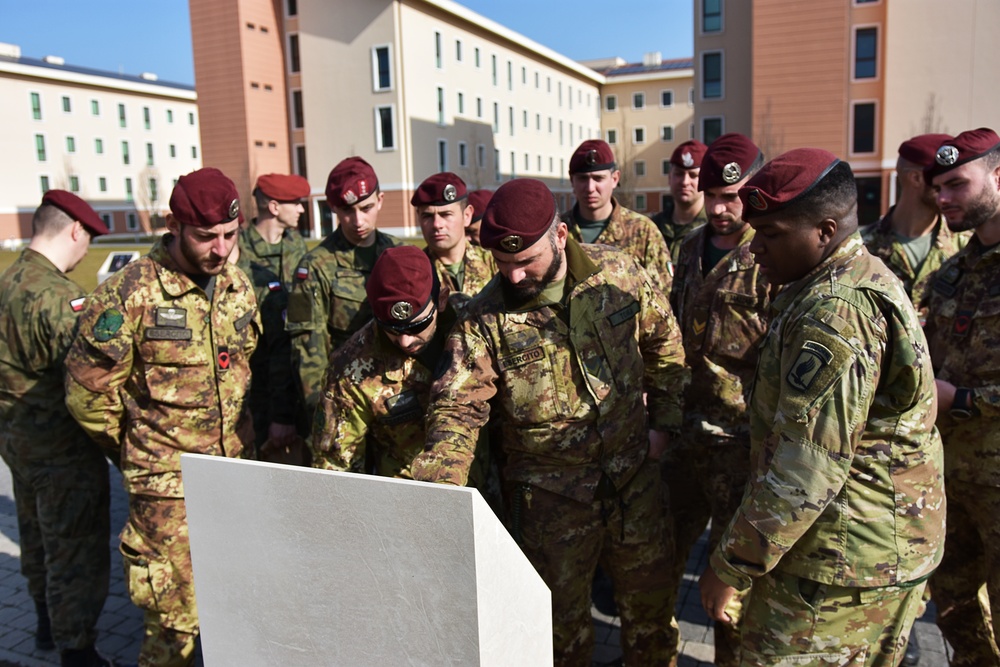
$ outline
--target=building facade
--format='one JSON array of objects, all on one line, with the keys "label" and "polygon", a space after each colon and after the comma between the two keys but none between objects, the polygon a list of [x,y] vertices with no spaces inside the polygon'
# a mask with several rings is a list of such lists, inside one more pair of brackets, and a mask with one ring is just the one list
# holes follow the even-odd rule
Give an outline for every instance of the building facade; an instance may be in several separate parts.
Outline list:
[{"label": "building facade", "polygon": [[161,226],[173,184],[182,175],[202,166],[197,100],[193,87],[158,81],[153,74],[131,76],[66,65],[60,57],[23,58],[17,45],[1,44],[0,53],[0,145],[5,147],[6,157],[0,168],[0,239],[13,246],[31,236],[31,217],[46,190],[53,188],[71,190],[92,204],[114,233],[145,233]]}]

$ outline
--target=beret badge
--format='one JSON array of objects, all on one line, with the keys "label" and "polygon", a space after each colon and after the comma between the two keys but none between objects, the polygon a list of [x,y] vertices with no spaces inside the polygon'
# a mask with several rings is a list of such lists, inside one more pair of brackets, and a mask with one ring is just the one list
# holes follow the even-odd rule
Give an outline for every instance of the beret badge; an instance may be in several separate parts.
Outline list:
[{"label": "beret badge", "polygon": [[344,200],[348,205],[352,205],[356,203],[358,199],[357,195],[351,190],[346,190],[342,196]]},{"label": "beret badge", "polygon": [[234,219],[238,217],[240,208],[238,199],[231,200],[228,210],[228,215],[230,220]]},{"label": "beret badge", "polygon": [[686,151],[681,156],[682,163],[685,168],[692,168],[694,165],[694,161],[693,157],[691,153]]},{"label": "beret badge", "polygon": [[457,191],[456,187],[452,184],[447,184],[443,190],[443,196],[444,200],[448,202],[452,202],[456,200],[457,196]]},{"label": "beret badge", "polygon": [[767,210],[767,204],[761,195],[759,190],[755,189],[748,194],[748,203],[756,209],[762,211]]},{"label": "beret badge", "polygon": [[959,152],[957,148],[951,145],[946,145],[939,148],[935,156],[935,161],[942,166],[950,166],[955,164],[959,158]]},{"label": "beret badge", "polygon": [[742,171],[740,165],[736,162],[730,162],[723,167],[722,173],[722,177],[725,183],[730,184],[730,185],[736,183],[742,175]]},{"label": "beret badge", "polygon": [[405,301],[399,301],[392,305],[390,309],[390,313],[395,320],[403,321],[407,320],[412,314],[412,308],[411,304]]},{"label": "beret badge", "polygon": [[586,157],[586,161],[588,165],[597,165],[597,151],[592,149],[587,152]]},{"label": "beret badge", "polygon": [[500,245],[503,250],[510,253],[514,253],[520,251],[523,246],[523,238],[519,235],[509,235],[500,240]]}]

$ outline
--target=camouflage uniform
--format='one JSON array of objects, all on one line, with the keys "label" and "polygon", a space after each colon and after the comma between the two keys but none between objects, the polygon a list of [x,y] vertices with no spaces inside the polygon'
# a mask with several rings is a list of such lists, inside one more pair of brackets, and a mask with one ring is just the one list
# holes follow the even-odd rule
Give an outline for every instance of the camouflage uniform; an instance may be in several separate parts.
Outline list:
[{"label": "camouflage uniform", "polygon": [[375,257],[370,264],[356,254],[357,247],[348,242],[339,227],[318,246],[303,257],[296,271],[294,284],[289,299],[286,327],[291,337],[293,367],[298,373],[307,413],[311,417],[320,398],[323,381],[331,353],[373,317],[366,298],[365,284],[379,254],[386,248],[400,245],[399,239],[376,231]]},{"label": "camouflage uniform", "polygon": [[[477,435],[489,417],[491,401],[502,416],[504,478],[511,492],[512,527],[529,559],[552,590],[554,642],[557,665],[589,664],[593,646],[593,630],[589,609],[590,584],[598,559],[614,581],[622,620],[622,643],[626,664],[643,666],[668,662],[667,556],[663,551],[659,480],[654,464],[647,463],[648,428],[671,430],[681,425],[680,392],[687,380],[679,332],[665,300],[633,258],[605,246],[583,245],[567,239],[567,295],[559,305],[539,297],[525,304],[506,294],[500,278],[473,299],[446,343],[445,354],[451,361],[432,387],[426,451],[413,460],[414,479],[465,485]],[[648,392],[649,418],[643,403],[643,387]]]},{"label": "camouflage uniform", "polygon": [[119,460],[129,498],[129,520],[121,533],[121,547],[130,597],[145,613],[146,633],[141,650],[139,665],[184,665],[190,662],[198,629],[179,458],[184,452],[244,458],[253,455],[253,426],[245,404],[250,382],[249,358],[256,345],[261,326],[252,286],[242,271],[228,264],[215,279],[212,301],[176,265],[166,247],[174,237],[167,235],[144,257],[126,266],[96,289],[81,319],[79,332],[67,358],[67,407],[92,438]]},{"label": "camouflage uniform", "polygon": [[976,593],[985,581],[994,619],[1000,614],[1000,502],[1000,321],[1000,247],[985,248],[975,236],[966,247],[943,265],[932,285],[926,331],[937,378],[971,390],[975,415],[963,421],[942,410],[937,422],[944,440],[948,503],[947,539],[944,560],[931,581],[932,594],[938,608],[938,626],[955,651],[953,665],[1000,665],[1000,654],[996,647],[998,637],[988,609],[980,609]]},{"label": "camouflage uniform", "polygon": [[[595,243],[609,245],[633,256],[647,271],[654,285],[665,295],[669,295],[673,276],[673,267],[668,249],[652,221],[647,217],[622,206],[612,197],[612,214],[609,223],[596,239]],[[578,242],[582,242],[582,236],[574,218],[574,212],[578,210],[578,204],[574,208],[561,214],[560,219],[567,224],[571,234]]]},{"label": "camouflage uniform", "polygon": [[680,248],[685,239],[697,229],[707,223],[707,215],[703,206],[690,224],[680,225],[673,222],[673,213],[675,206],[673,199],[669,199],[663,210],[653,215],[651,219],[663,236],[670,253],[671,258],[675,262],[679,261]]},{"label": "camouflage uniform", "polygon": [[447,269],[442,261],[426,251],[438,276],[441,285],[446,285],[452,294],[464,294],[471,297],[479,293],[497,273],[496,263],[490,251],[467,242],[463,262],[463,280],[462,285],[458,285],[456,279]]},{"label": "camouflage uniform", "polygon": [[[758,345],[766,333],[766,315],[769,304],[769,284],[760,274],[749,247],[754,232],[748,225],[739,238],[739,245],[705,274],[703,268],[705,247],[711,236],[711,228],[706,224],[687,237],[681,248],[671,299],[682,333],[686,359],[692,371],[692,381],[685,394],[684,426],[681,438],[671,447],[663,461],[663,472],[670,496],[669,515],[672,520],[673,593],[679,590],[689,553],[711,519],[710,550],[715,548],[726,525],[738,509],[748,477],[750,441],[746,399],[756,367]],[[738,665],[739,633],[733,626],[717,623],[715,627],[716,665]]]},{"label": "camouflage uniform", "polygon": [[65,356],[77,326],[77,311],[83,307],[83,291],[42,255],[29,247],[0,277],[0,454],[11,470],[21,544],[21,569],[28,582],[28,590],[42,614],[47,601],[53,636],[60,649],[83,649],[95,643],[95,627],[108,592],[110,560],[107,547],[110,536],[108,463],[100,451],[89,439],[65,408],[63,381]]},{"label": "camouflage uniform", "polygon": [[263,335],[257,349],[250,360],[252,377],[257,381],[251,383],[250,404],[253,417],[256,443],[259,447],[267,440],[270,423],[296,424],[296,383],[291,364],[291,348],[289,336],[285,329],[285,317],[294,271],[307,250],[301,235],[296,230],[286,229],[277,245],[268,243],[253,224],[240,232],[238,265],[250,279],[253,284],[263,324]]},{"label": "camouflage uniform", "polygon": [[903,283],[906,292],[914,304],[919,307],[923,304],[929,292],[933,276],[942,263],[965,246],[969,238],[969,234],[952,232],[939,213],[933,232],[934,238],[932,247],[927,257],[919,267],[914,268],[894,233],[891,224],[895,207],[891,207],[882,220],[862,228],[861,233],[864,242],[872,254],[882,259]]},{"label": "camouflage uniform", "polygon": [[934,423],[936,399],[930,361],[916,316],[898,280],[865,250],[859,234],[854,233],[809,275],[783,288],[774,299],[771,326],[760,348],[760,356],[749,408],[752,447],[750,481],[740,507],[711,557],[711,566],[724,582],[743,591],[753,583],[743,615],[742,660],[745,665],[778,664],[790,655],[838,664],[897,665],[927,578],[941,559],[944,531],[943,451]]}]

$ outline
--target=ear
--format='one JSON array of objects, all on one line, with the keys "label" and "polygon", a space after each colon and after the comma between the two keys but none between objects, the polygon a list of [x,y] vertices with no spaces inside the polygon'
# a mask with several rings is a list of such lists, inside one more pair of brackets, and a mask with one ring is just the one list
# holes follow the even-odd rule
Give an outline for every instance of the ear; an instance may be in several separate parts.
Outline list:
[{"label": "ear", "polygon": [[168,213],[166,217],[166,226],[169,232],[176,236],[179,235],[181,226],[179,222],[172,213]]},{"label": "ear", "polygon": [[277,217],[279,210],[279,202],[275,200],[269,200],[267,207],[268,211],[272,217]]},{"label": "ear", "polygon": [[463,227],[468,228],[472,221],[474,210],[473,206],[467,203],[463,211],[463,220],[464,218]]},{"label": "ear", "polygon": [[621,176],[620,170],[616,169],[611,173],[611,179],[613,184],[613,188],[616,188],[619,184]]},{"label": "ear", "polygon": [[839,223],[835,220],[831,218],[826,218],[819,223],[817,227],[817,233],[821,247],[826,247],[836,238],[839,230]]},{"label": "ear", "polygon": [[564,222],[560,221],[557,225],[557,235],[556,242],[559,249],[565,249],[568,237],[568,225]]}]

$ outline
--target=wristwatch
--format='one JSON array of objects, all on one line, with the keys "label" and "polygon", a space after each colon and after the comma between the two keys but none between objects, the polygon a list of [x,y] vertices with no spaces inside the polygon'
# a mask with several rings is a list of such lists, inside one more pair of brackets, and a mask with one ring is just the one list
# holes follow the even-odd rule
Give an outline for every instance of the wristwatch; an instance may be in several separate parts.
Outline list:
[{"label": "wristwatch", "polygon": [[973,402],[972,390],[965,388],[957,388],[955,392],[953,403],[949,411],[950,416],[954,419],[959,420],[966,420],[978,414]]}]

